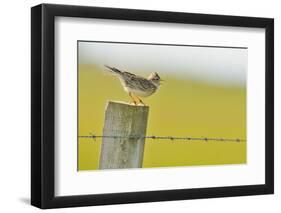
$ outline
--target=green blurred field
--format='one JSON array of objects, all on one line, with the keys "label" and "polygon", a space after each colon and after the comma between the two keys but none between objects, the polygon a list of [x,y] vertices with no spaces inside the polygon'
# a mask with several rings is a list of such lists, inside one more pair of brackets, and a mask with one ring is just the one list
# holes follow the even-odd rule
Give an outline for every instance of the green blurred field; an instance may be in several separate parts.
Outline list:
[{"label": "green blurred field", "polygon": [[[156,70],[165,81],[157,93],[150,97],[142,100],[150,107],[147,135],[176,136],[237,138],[242,138],[246,139],[246,89],[235,87],[225,87],[194,81],[184,80],[170,76],[165,76],[161,75],[161,70]],[[145,149],[143,167],[156,167],[179,166],[202,165],[233,164],[239,164],[246,163],[246,143],[230,142],[204,142],[164,141],[160,141],[152,142],[148,141],[145,145]],[[104,71],[98,69],[92,65],[79,64],[78,78],[79,76],[78,105],[78,135],[88,135],[91,133],[98,135],[102,135],[104,113],[106,102],[110,100],[125,101],[130,101],[129,96],[124,92],[118,79]],[[78,142],[78,170],[97,170],[98,164],[101,140],[86,139],[80,138]],[[138,74],[146,76],[148,72],[132,71]]]}]

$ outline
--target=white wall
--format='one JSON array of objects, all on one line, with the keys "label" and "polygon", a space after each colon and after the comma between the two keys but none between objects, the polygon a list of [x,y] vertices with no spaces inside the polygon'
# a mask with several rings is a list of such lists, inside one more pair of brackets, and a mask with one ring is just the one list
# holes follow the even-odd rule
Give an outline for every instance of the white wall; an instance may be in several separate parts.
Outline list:
[{"label": "white wall", "polygon": [[[10,0],[1,2],[1,16],[0,51],[1,55],[0,66],[1,75],[0,80],[1,101],[0,108],[1,142],[2,146],[0,150],[1,173],[0,178],[0,206],[1,212],[38,212],[39,210],[28,205],[30,193],[30,83],[30,7],[42,2],[37,0],[21,1]],[[211,199],[139,204],[121,205],[51,210],[58,212],[94,212],[92,211],[103,212],[119,211],[126,212],[138,211],[171,212],[214,212],[218,213],[223,212],[233,213],[242,212],[277,212],[278,207],[281,207],[281,171],[280,166],[281,158],[280,154],[281,148],[280,144],[281,134],[278,130],[281,126],[280,114],[281,102],[280,96],[281,86],[280,87],[281,76],[278,71],[281,68],[279,60],[281,48],[280,44],[281,32],[281,17],[279,1],[268,0],[260,1],[233,0],[229,1],[221,0],[202,1],[204,0],[186,1],[174,0],[164,1],[128,0],[118,1],[110,0],[104,1],[82,0],[78,1],[70,0],[56,0],[51,1],[45,0],[44,3],[76,4],[97,6],[118,7],[142,9],[167,10],[187,12],[268,17],[275,17],[275,68],[276,72],[275,79],[275,133],[275,145],[276,191],[275,195]]]}]

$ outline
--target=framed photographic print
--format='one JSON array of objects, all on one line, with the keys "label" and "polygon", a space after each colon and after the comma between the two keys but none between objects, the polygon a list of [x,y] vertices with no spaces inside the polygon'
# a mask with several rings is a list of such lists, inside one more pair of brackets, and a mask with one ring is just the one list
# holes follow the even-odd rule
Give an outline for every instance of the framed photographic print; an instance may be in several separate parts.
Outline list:
[{"label": "framed photographic print", "polygon": [[52,208],[97,205],[146,202],[248,195],[271,194],[274,190],[274,158],[273,154],[274,122],[274,20],[269,18],[243,17],[158,11],[119,9],[95,7],[43,4],[31,8],[31,67],[32,97],[31,184],[31,204],[41,208]]}]

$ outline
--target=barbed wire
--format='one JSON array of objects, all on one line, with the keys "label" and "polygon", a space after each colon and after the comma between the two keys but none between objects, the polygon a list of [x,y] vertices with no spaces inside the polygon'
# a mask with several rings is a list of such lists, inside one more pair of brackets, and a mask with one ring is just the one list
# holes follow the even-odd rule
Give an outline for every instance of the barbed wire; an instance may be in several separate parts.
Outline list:
[{"label": "barbed wire", "polygon": [[123,139],[129,139],[134,140],[132,139],[138,140],[143,139],[162,140],[168,140],[172,141],[176,140],[187,141],[203,141],[207,142],[211,141],[228,142],[246,142],[246,140],[245,139],[237,138],[226,138],[206,137],[192,137],[184,136],[186,137],[168,136],[159,136],[153,135],[147,136],[131,135],[127,136],[113,135],[100,135],[91,134],[87,135],[82,135],[77,137],[82,138],[95,139],[104,138]]}]

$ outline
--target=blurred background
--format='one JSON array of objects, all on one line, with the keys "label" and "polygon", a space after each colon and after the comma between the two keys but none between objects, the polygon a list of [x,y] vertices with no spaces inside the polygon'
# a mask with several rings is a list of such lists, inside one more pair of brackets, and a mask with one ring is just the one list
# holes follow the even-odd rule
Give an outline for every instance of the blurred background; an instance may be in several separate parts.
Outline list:
[{"label": "blurred background", "polygon": [[[246,87],[247,65],[247,48],[205,47],[201,46],[140,44],[94,42],[78,41],[78,135],[102,135],[105,106],[108,100],[131,102],[130,98],[123,89],[118,79],[109,73],[104,64],[142,76],[147,76],[152,72],[157,72],[164,81],[159,90],[153,96],[142,99],[150,108],[147,135],[184,137],[237,138],[246,139]],[[143,168],[153,167],[209,165],[238,164],[246,163],[246,142],[234,142],[176,141],[164,140],[148,141],[145,145]],[[94,170],[98,168],[99,155],[101,143],[101,139],[78,138],[78,170]]]}]

